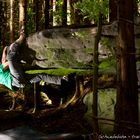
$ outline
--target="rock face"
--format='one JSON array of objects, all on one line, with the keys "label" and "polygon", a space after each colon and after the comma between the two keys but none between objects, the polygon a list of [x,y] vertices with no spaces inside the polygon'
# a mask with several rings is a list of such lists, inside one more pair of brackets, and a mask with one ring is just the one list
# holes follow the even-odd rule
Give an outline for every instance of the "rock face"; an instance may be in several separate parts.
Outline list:
[{"label": "rock face", "polygon": [[[31,66],[36,65],[40,67],[41,68],[91,68],[93,64],[92,65],[93,59],[93,52],[95,36],[96,32],[96,28],[73,29],[60,28],[58,29],[51,29],[45,30],[35,33],[31,35],[27,38],[27,44],[26,48],[24,45],[21,55],[22,59],[26,61]],[[111,46],[110,47],[109,51],[104,51],[103,54],[107,55],[107,53],[112,49],[111,53],[115,53],[114,48],[116,48],[116,41],[117,31],[118,29],[117,22],[113,22],[112,24],[103,26],[102,32],[102,36],[108,39],[109,41],[107,45],[107,46]],[[140,27],[135,25],[135,43],[137,50],[138,52],[139,50],[139,33],[139,29]],[[100,44],[99,49],[99,54],[101,54],[103,50],[105,50],[106,47]]]},{"label": "rock face", "polygon": [[92,53],[93,51],[94,41],[94,37],[92,34],[91,30],[87,29],[86,31],[67,29],[50,29],[42,31],[41,31],[29,36],[27,39],[27,46],[22,48],[24,48],[22,55],[24,60],[28,63],[32,65],[36,65],[43,68],[62,68],[60,67],[69,68],[86,68],[90,67],[93,57]]}]

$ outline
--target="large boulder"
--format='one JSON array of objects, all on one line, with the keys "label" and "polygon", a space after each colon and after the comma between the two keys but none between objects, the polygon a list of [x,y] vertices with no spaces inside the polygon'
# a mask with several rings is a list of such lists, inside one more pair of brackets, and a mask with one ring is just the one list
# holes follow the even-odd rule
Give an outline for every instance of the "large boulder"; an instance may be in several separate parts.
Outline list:
[{"label": "large boulder", "polygon": [[22,55],[24,60],[28,63],[32,65],[36,65],[42,68],[63,68],[61,67],[68,68],[86,68],[91,67],[93,57],[92,52],[93,54],[94,38],[94,31],[93,34],[91,29],[78,30],[68,29],[64,29],[60,28],[62,29],[50,29],[41,31],[29,36],[27,39],[27,45],[22,51]]},{"label": "large boulder", "polygon": [[[59,28],[49,29],[34,33],[28,37],[27,38],[27,46],[23,48],[21,56],[22,56],[22,59],[32,66],[36,65],[40,67],[41,68],[91,68],[93,64],[92,65],[93,59],[93,53],[94,43],[96,32],[97,27],[91,28],[93,27],[89,28],[73,29]],[[108,38],[109,42],[110,43],[106,46],[110,46],[110,49],[116,48],[116,36],[118,35],[117,30],[118,32],[118,24],[116,21],[111,24],[107,25],[104,25],[102,29],[102,36]],[[139,35],[140,33],[139,26],[135,25],[135,38],[136,48],[139,48]],[[102,51],[107,47],[105,47],[100,44],[99,49],[99,54],[103,53],[105,55],[109,52],[105,51]]]}]

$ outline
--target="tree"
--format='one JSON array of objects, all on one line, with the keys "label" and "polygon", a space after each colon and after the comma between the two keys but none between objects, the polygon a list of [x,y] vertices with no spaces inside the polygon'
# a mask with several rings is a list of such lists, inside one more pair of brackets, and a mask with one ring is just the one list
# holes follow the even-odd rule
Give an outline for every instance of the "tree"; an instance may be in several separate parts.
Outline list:
[{"label": "tree", "polygon": [[7,34],[6,36],[7,31],[6,33],[7,29],[7,23],[6,25],[7,21],[7,15],[8,17],[7,12],[8,6],[6,2],[0,2],[0,19],[1,17],[0,26],[0,37],[2,48],[3,50],[3,46],[4,48],[7,44],[6,40]]},{"label": "tree", "polygon": [[50,5],[50,12],[49,10],[50,15],[48,16],[50,16],[50,20],[48,21],[50,21],[50,25],[52,28],[53,24],[53,10],[54,4],[54,0],[51,0]]},{"label": "tree", "polygon": [[27,4],[26,0],[19,0],[19,29],[22,29],[20,28],[24,26],[25,28],[26,14],[26,2]]},{"label": "tree", "polygon": [[[2,8],[3,10],[3,4],[0,0],[0,18],[2,19],[3,19],[2,16],[3,18],[3,14],[1,13],[3,13]],[[0,20],[0,40],[2,40],[2,20]],[[1,45],[1,41],[0,43]]]},{"label": "tree", "polygon": [[[115,114],[115,122],[116,120],[115,132],[119,134],[124,134],[128,135],[135,134],[137,130],[133,129],[136,128],[135,123],[138,123],[138,102],[137,79],[136,66],[135,53],[134,32],[134,13],[133,8],[134,10],[134,4],[133,0],[120,0],[122,1],[118,1],[118,14],[118,38],[117,57],[118,55],[117,62],[117,100]],[[127,126],[128,128],[125,127]]]},{"label": "tree", "polygon": [[109,21],[112,22],[116,20],[117,20],[117,1],[111,0],[109,0]]},{"label": "tree", "polygon": [[84,16],[84,14],[83,16],[81,11],[80,10],[80,6],[79,8],[77,7],[77,9],[74,5],[76,4],[76,6],[78,2],[79,5],[81,3],[82,5],[81,0],[71,0],[70,2],[71,16],[71,23],[75,25],[79,25],[82,24],[84,19],[83,20]]},{"label": "tree", "polygon": [[45,29],[46,29],[53,26],[53,4],[54,0],[46,0],[45,3],[45,8],[44,12],[45,16]]},{"label": "tree", "polygon": [[34,13],[35,19],[36,26],[35,24],[36,28],[36,31],[42,30],[44,28],[42,23],[45,21],[42,22],[43,18],[42,18],[44,11],[42,7],[43,7],[43,4],[44,0],[35,0],[33,1],[34,7],[34,11],[35,15]]},{"label": "tree", "polygon": [[63,13],[62,11],[62,26],[66,26],[67,24],[67,0],[63,0],[62,9]]},{"label": "tree", "polygon": [[44,10],[45,16],[45,28],[46,30],[49,26],[50,16],[49,12],[50,8],[50,0],[46,0],[45,3],[45,12]]},{"label": "tree", "polygon": [[99,130],[98,121],[97,116],[98,118],[98,109],[97,105],[98,97],[98,67],[99,63],[98,56],[98,45],[101,38],[102,27],[103,17],[105,17],[106,16],[108,12],[108,8],[106,8],[108,5],[108,1],[100,0],[93,0],[95,1],[89,0],[82,0],[82,2],[78,2],[77,5],[83,14],[84,13],[89,19],[93,20],[94,18],[94,20],[97,25],[97,33],[95,37],[95,42],[93,52],[93,128],[94,133],[95,133],[99,134]]},{"label": "tree", "polygon": [[14,6],[15,1],[14,0],[10,0],[10,43],[14,42],[15,38],[14,37],[14,12],[15,4]]}]

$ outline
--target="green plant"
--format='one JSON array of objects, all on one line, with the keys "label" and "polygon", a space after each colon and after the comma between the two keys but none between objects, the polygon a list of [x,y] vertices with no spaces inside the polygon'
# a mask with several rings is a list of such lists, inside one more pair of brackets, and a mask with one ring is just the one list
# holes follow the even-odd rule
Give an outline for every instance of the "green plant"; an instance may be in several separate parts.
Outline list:
[{"label": "green plant", "polygon": [[55,21],[57,24],[57,25],[61,24],[62,20],[61,18],[63,14],[62,5],[63,4],[62,0],[57,0],[56,3],[56,7],[55,11],[53,11]]},{"label": "green plant", "polygon": [[75,4],[75,8],[80,9],[82,14],[84,15],[84,18],[88,18],[92,20],[94,19],[95,22],[98,23],[100,15],[100,13],[103,17],[107,18],[109,9],[108,2],[109,4],[109,0],[83,0],[81,1],[80,1]]}]

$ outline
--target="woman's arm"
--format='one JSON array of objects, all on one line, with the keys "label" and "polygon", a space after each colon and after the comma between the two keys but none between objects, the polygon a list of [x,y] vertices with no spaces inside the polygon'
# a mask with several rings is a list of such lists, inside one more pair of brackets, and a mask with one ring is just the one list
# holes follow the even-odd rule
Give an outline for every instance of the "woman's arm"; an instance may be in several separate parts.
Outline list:
[{"label": "woman's arm", "polygon": [[7,60],[7,47],[4,47],[2,55],[1,63],[4,64]]},{"label": "woman's arm", "polygon": [[7,59],[7,48],[6,46],[3,50],[1,62],[3,65],[3,70],[5,70],[9,67]]},{"label": "woman's arm", "polygon": [[3,70],[5,70],[9,68],[8,61],[4,63],[3,64]]}]

